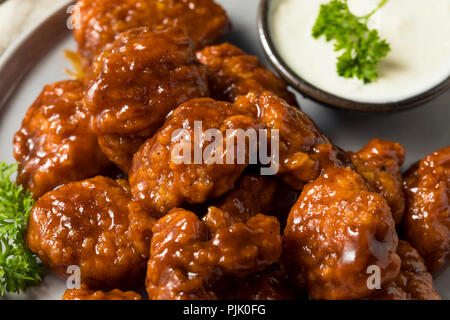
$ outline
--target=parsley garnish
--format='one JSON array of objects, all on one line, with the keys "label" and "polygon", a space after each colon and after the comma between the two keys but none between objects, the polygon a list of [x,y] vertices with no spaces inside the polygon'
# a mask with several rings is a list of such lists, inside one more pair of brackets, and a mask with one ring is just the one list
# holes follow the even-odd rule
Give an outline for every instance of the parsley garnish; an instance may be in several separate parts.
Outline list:
[{"label": "parsley garnish", "polygon": [[367,24],[370,17],[381,7],[385,4],[387,0],[382,0],[376,9],[367,15],[362,17],[358,17],[351,13],[348,7],[347,0],[332,0],[330,3],[321,5],[320,11],[312,31],[312,35],[316,39],[324,35],[327,41],[335,40],[335,51],[343,51],[342,55],[338,57],[337,67],[337,71],[340,76],[347,78],[356,77],[361,80],[366,84],[371,82],[378,77],[377,66],[381,59],[387,55],[390,50],[390,46],[388,42],[379,38],[378,30],[369,30]]},{"label": "parsley garnish", "polygon": [[38,284],[42,279],[44,273],[44,269],[41,263],[38,259],[26,246],[24,240],[24,234],[26,227],[29,214],[34,202],[31,193],[11,182],[11,176],[17,169],[17,165],[8,165],[0,161],[0,295],[4,295],[5,292],[16,293],[23,291],[26,287]]}]

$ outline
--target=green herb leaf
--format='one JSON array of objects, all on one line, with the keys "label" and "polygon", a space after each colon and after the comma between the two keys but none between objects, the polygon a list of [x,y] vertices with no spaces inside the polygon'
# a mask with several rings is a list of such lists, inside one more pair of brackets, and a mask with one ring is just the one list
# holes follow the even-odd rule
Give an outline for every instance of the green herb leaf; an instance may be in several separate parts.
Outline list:
[{"label": "green herb leaf", "polygon": [[42,279],[44,272],[43,266],[36,256],[26,247],[24,240],[24,235],[29,214],[34,202],[31,193],[11,182],[11,177],[17,169],[17,165],[8,165],[0,161],[0,295],[4,295],[5,292],[18,293],[27,287],[38,284]]},{"label": "green herb leaf", "polygon": [[367,24],[368,20],[379,8],[385,4],[387,0],[383,0],[374,11],[363,17],[359,17],[350,12],[347,1],[337,0],[333,0],[329,3],[321,5],[320,11],[312,31],[312,36],[316,39],[324,35],[327,41],[335,40],[334,51],[343,51],[342,55],[338,57],[337,66],[337,71],[340,76],[347,78],[356,77],[361,80],[366,84],[375,80],[378,76],[377,67],[381,59],[385,57],[390,51],[390,44],[385,40],[381,39],[377,30],[369,30]]}]

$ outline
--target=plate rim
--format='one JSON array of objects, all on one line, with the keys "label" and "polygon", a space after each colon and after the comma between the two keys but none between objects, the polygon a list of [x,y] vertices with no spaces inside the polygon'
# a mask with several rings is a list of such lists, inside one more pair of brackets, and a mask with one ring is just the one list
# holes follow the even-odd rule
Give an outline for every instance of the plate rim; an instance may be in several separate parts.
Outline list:
[{"label": "plate rim", "polygon": [[14,41],[9,46],[0,57],[0,110],[2,110],[17,88],[23,79],[36,64],[49,50],[50,46],[46,48],[38,48],[37,52],[33,54],[32,59],[27,59],[25,64],[18,64],[14,62],[18,55],[26,55],[30,54],[30,39],[41,32],[49,34],[54,37],[50,40],[53,45],[61,40],[69,31],[67,28],[62,31],[58,28],[54,29],[48,27],[49,24],[55,24],[60,23],[62,18],[68,14],[67,11],[68,6],[75,3],[75,0],[64,0],[40,19],[34,23],[28,28]]}]

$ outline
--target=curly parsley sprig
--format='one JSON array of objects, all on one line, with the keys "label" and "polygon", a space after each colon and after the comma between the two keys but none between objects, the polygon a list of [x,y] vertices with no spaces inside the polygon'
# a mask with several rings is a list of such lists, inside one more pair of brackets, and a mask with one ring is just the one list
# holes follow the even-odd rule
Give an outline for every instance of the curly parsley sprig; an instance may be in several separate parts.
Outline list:
[{"label": "curly parsley sprig", "polygon": [[382,0],[376,9],[367,15],[362,17],[355,16],[349,9],[347,0],[332,0],[331,2],[321,5],[319,14],[313,27],[312,34],[315,39],[325,35],[327,41],[335,40],[335,51],[343,51],[337,62],[337,71],[340,76],[347,78],[356,77],[361,80],[366,84],[375,80],[378,76],[377,67],[381,59],[385,57],[390,51],[390,44],[385,40],[380,38],[377,30],[370,30],[367,25],[369,18],[380,8],[385,4],[387,0]]},{"label": "curly parsley sprig", "polygon": [[17,170],[17,165],[8,165],[0,161],[0,295],[4,295],[5,292],[18,293],[27,287],[38,284],[42,279],[44,273],[44,269],[41,263],[38,259],[26,246],[24,240],[24,234],[26,227],[29,214],[34,202],[31,193],[11,182],[11,177]]}]

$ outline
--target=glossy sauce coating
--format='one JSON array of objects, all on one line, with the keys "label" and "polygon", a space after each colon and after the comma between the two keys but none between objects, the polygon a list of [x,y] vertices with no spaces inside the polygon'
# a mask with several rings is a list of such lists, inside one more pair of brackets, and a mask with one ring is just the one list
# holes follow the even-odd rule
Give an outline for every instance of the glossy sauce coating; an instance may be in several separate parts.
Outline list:
[{"label": "glossy sauce coating", "polygon": [[[227,162],[225,152],[218,152],[216,158],[207,156],[206,147],[213,147],[214,143],[207,141],[204,137],[206,130],[215,129],[221,132],[224,138],[223,145],[219,144],[226,152],[226,130],[246,129],[257,129],[262,126],[252,115],[227,102],[220,102],[207,98],[190,100],[176,108],[164,125],[153,138],[146,141],[135,155],[129,177],[134,199],[140,203],[147,209],[161,216],[173,208],[185,203],[195,204],[202,203],[209,199],[217,198],[232,189],[248,163],[248,147],[243,150],[237,150],[237,138],[232,143],[234,153],[233,157],[229,157],[232,161]],[[197,139],[195,135],[195,121],[201,121],[201,127]],[[196,160],[194,154],[196,148],[201,150],[200,159]],[[243,164],[238,163],[238,153],[245,155]],[[183,145],[190,146],[190,150],[183,149]]]},{"label": "glossy sauce coating", "polygon": [[379,139],[372,139],[369,143],[356,153],[350,153],[351,158],[357,172],[362,175],[366,182],[377,192],[383,195],[391,209],[396,224],[399,224],[403,216],[405,208],[405,197],[402,189],[403,181],[400,170],[405,158],[405,150],[403,146],[398,143]]},{"label": "glossy sauce coating", "polygon": [[134,155],[142,144],[146,141],[146,137],[135,135],[108,134],[110,135],[103,135],[98,137],[98,143],[102,151],[108,158],[112,162],[116,164],[123,172],[128,173],[130,169],[131,165],[132,159]]},{"label": "glossy sauce coating", "polygon": [[17,183],[30,190],[36,198],[55,187],[65,183],[91,177],[108,168],[111,164],[99,148],[96,135],[89,130],[89,117],[82,104],[83,92],[83,83],[79,81],[68,80],[45,86],[42,92],[28,110],[22,122],[21,129],[14,135],[14,156],[19,164],[19,170],[17,178]]},{"label": "glossy sauce coating", "polygon": [[[216,214],[206,214],[202,221],[207,225],[210,232],[214,232],[219,228],[239,222],[245,222],[253,216],[260,214],[271,215],[274,197],[278,183],[276,179],[266,176],[260,176],[248,174],[242,176],[231,191],[222,198],[215,202],[215,206],[219,209]],[[210,207],[209,210],[214,210],[214,207]]]},{"label": "glossy sauce coating", "polygon": [[299,199],[292,209],[284,233],[283,263],[287,266],[291,277],[301,286],[306,286],[311,298],[316,299],[358,299],[372,294],[367,285],[367,268],[373,264],[381,269],[381,284],[384,288],[396,278],[400,267],[400,260],[396,252],[398,240],[393,219],[389,208],[384,198],[379,194],[368,191],[361,176],[349,168],[328,168],[323,172],[322,176],[305,186]]},{"label": "glossy sauce coating", "polygon": [[258,215],[251,218],[245,223],[237,223],[210,234],[205,226],[194,213],[181,209],[174,209],[168,214],[159,220],[154,227],[151,248],[151,257],[148,263],[146,285],[148,295],[151,300],[200,299],[218,299],[214,288],[217,281],[225,276],[238,277],[244,277],[262,270],[277,262],[281,253],[281,239],[278,221],[273,217]]},{"label": "glossy sauce coating", "polygon": [[407,242],[403,240],[399,240],[399,244],[397,249],[397,253],[401,259],[401,268],[399,274],[391,286],[374,295],[371,299],[376,300],[441,300],[440,296],[435,292],[433,285],[433,280],[424,263],[424,261],[416,250]]},{"label": "glossy sauce coating", "polygon": [[70,289],[66,290],[61,300],[140,300],[143,298],[138,293],[131,291],[126,291],[126,292],[116,289],[108,292],[88,290],[89,289],[80,288],[82,289]]},{"label": "glossy sauce coating", "polygon": [[341,167],[342,163],[339,158],[340,151],[332,145],[329,139],[321,132],[310,118],[298,108],[291,106],[283,100],[270,92],[264,92],[260,94],[251,93],[238,99],[235,104],[241,108],[247,110],[252,110],[253,114],[271,130],[278,130],[279,134],[279,169],[277,174],[282,177],[285,182],[294,188],[300,190],[308,182],[318,177],[323,169],[329,167]]},{"label": "glossy sauce coating", "polygon": [[113,42],[116,36],[123,31],[138,27],[165,28],[178,27],[184,30],[196,43],[197,48],[215,43],[230,29],[231,25],[224,10],[212,0],[92,0],[79,0],[77,4],[80,12],[80,28],[74,29],[74,37],[78,44],[78,52],[83,61],[85,68],[89,67],[90,63],[94,58],[109,43]]},{"label": "glossy sauce coating", "polygon": [[251,92],[261,93],[269,90],[292,105],[298,105],[294,95],[288,91],[286,83],[273,74],[273,73],[259,63],[258,58],[247,54],[239,48],[229,43],[224,43],[219,45],[207,47],[202,50],[197,52],[197,57],[201,63],[208,67],[208,76],[213,98],[230,102],[234,102],[238,96],[244,96]]},{"label": "glossy sauce coating", "polygon": [[450,252],[450,219],[449,210],[450,188],[450,146],[434,152],[423,159],[409,170],[404,176],[404,187],[406,195],[406,209],[403,226],[404,231],[406,238],[418,251],[424,259],[427,266],[431,272],[437,270],[444,264],[448,257]]},{"label": "glossy sauce coating", "polygon": [[259,273],[242,279],[234,279],[234,281],[228,281],[228,285],[221,293],[221,299],[228,300],[296,300],[304,298],[304,296],[286,276],[280,271],[265,270],[265,271]]},{"label": "glossy sauce coating", "polygon": [[129,215],[129,206],[131,198],[128,183],[124,180],[114,180],[98,176],[94,178],[64,185],[57,189],[47,193],[38,200],[32,209],[25,237],[28,246],[49,268],[60,276],[65,277],[67,267],[71,265],[79,266],[81,275],[81,282],[91,289],[116,288],[130,288],[141,283],[144,279],[146,259],[149,253],[150,231],[155,221],[144,212],[139,212],[135,209],[133,213]]}]

